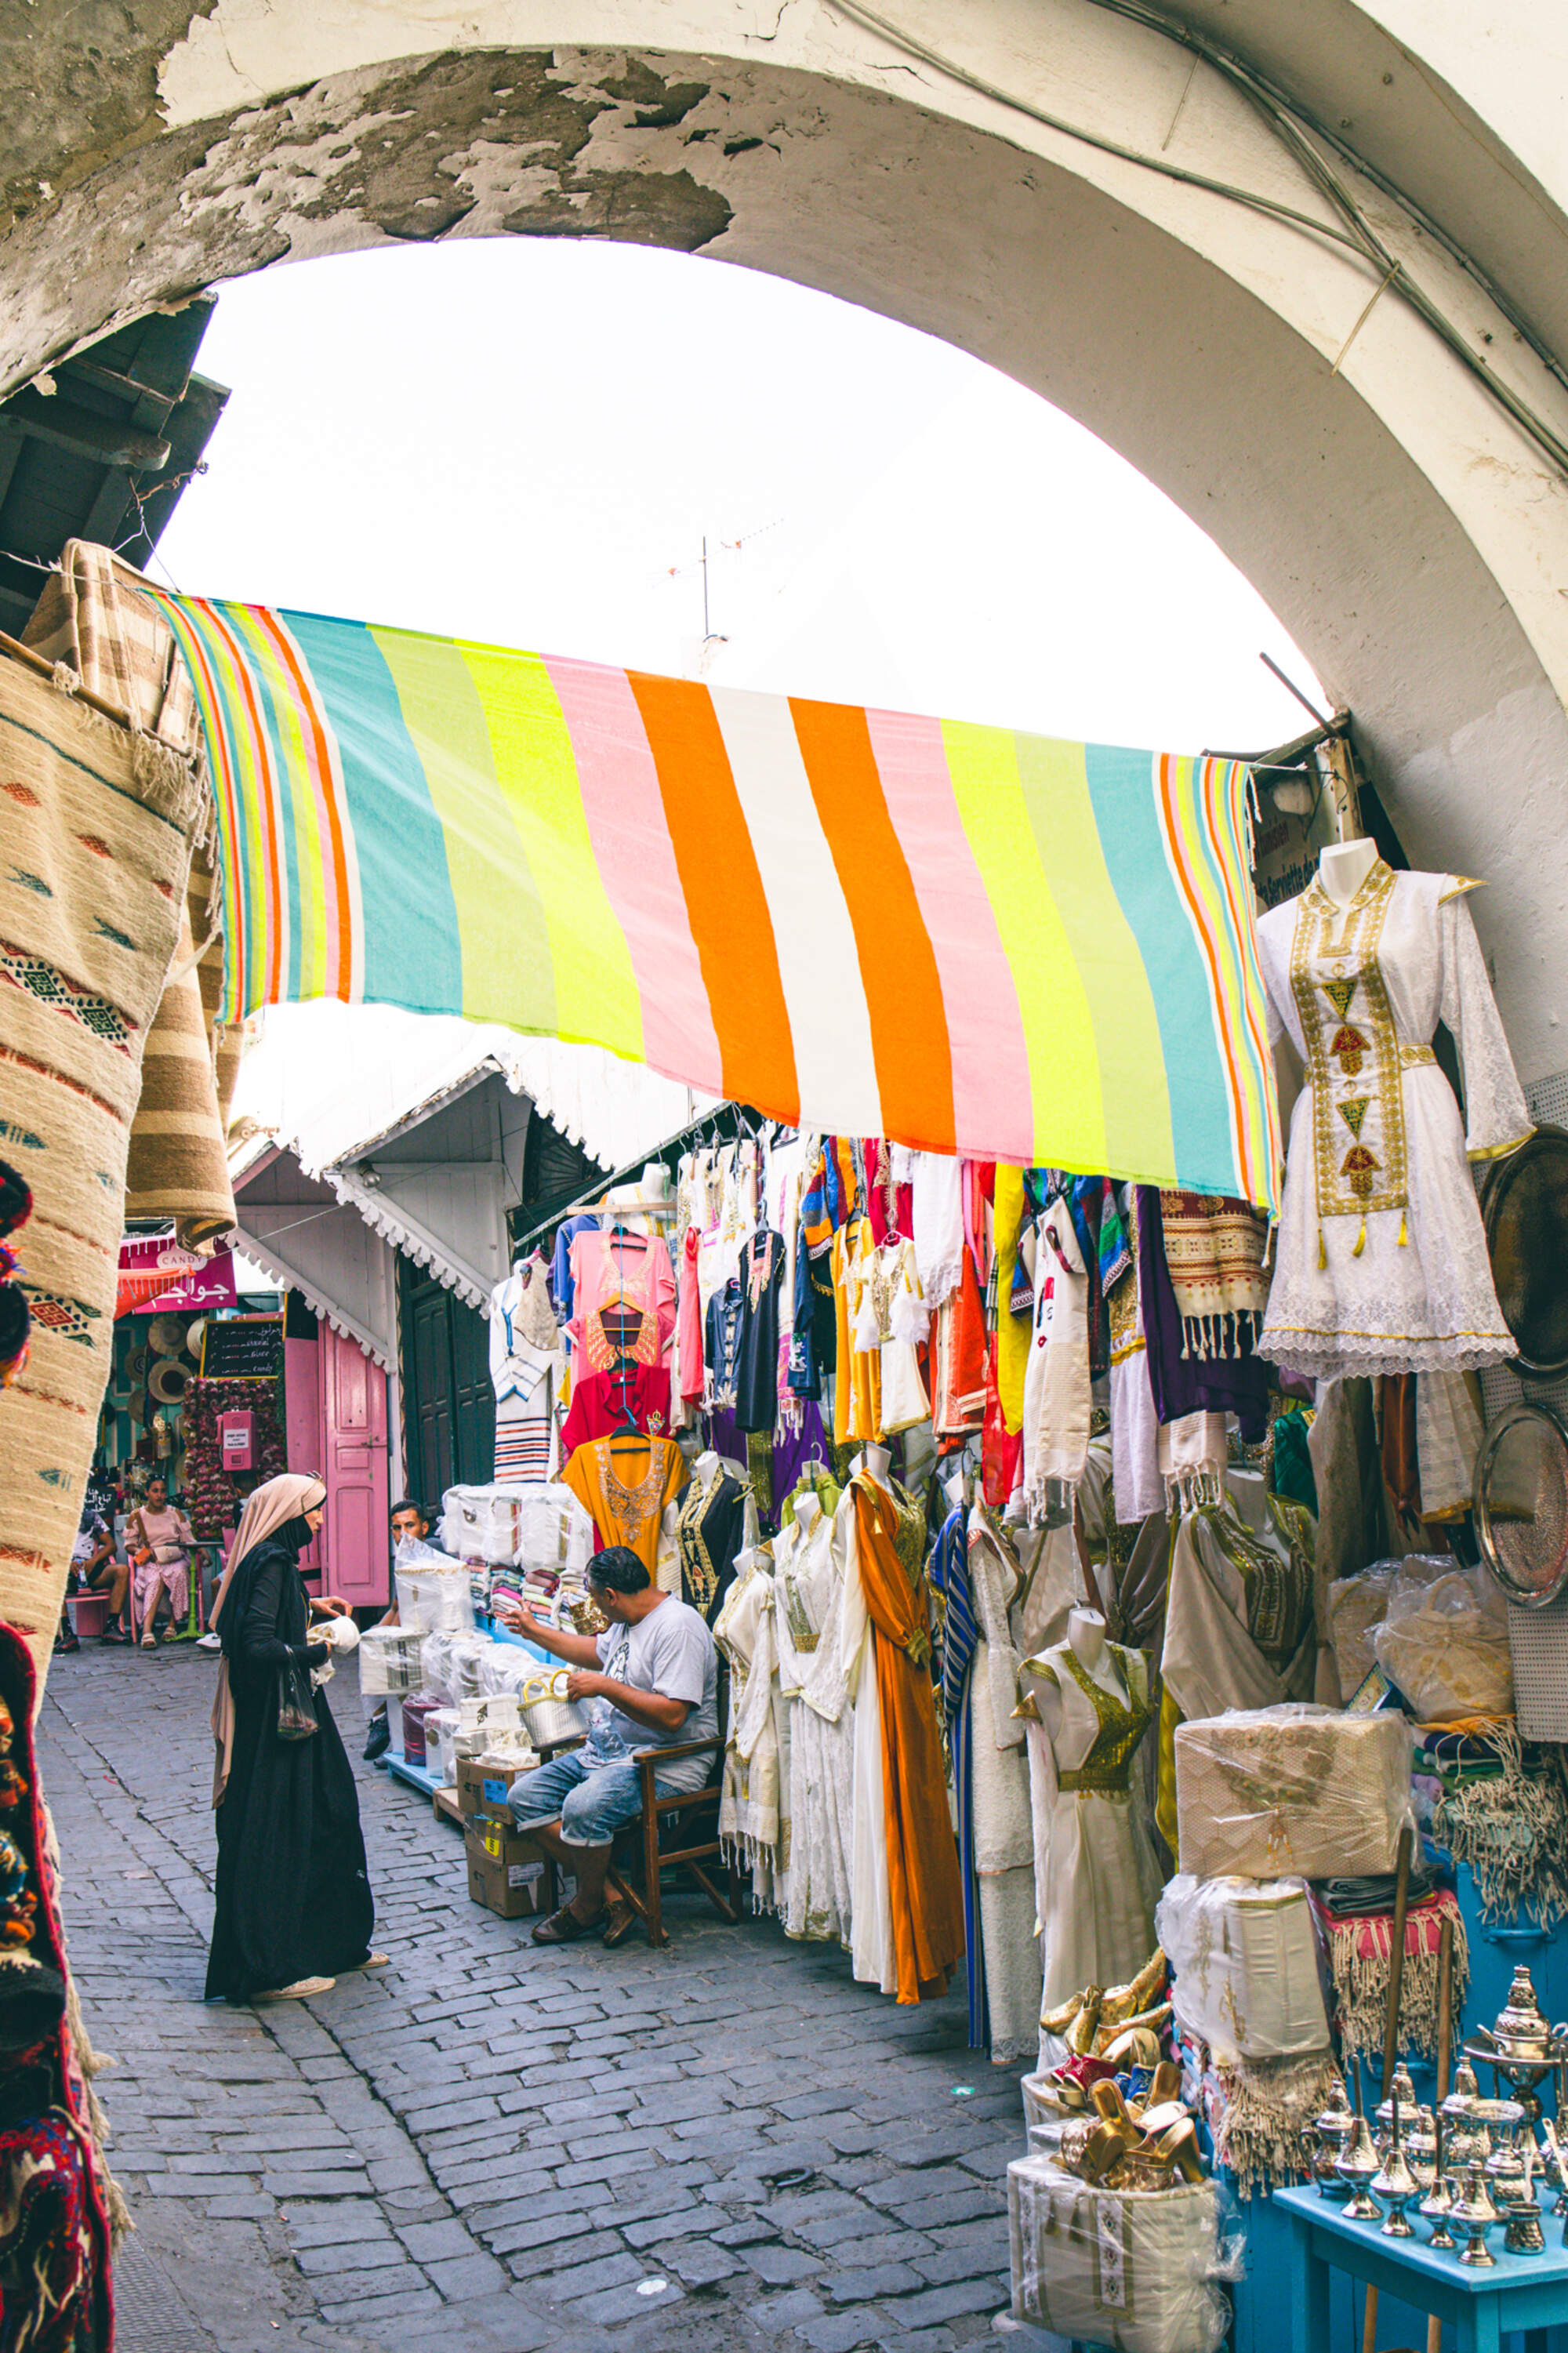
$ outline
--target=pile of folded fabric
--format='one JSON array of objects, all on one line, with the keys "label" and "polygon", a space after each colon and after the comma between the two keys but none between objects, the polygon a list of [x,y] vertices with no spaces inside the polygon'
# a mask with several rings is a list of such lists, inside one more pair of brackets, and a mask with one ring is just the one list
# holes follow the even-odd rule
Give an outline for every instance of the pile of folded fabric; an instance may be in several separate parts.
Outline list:
[{"label": "pile of folded fabric", "polygon": [[[1337,2024],[1346,2065],[1383,2050],[1394,1935],[1394,1882],[1393,1873],[1325,1879],[1313,1885],[1310,1898],[1333,1980]],[[1405,1957],[1401,1983],[1398,2048],[1433,2059],[1436,2056],[1438,2030],[1438,1952],[1444,1919],[1454,1926],[1453,1997],[1457,2015],[1468,1981],[1469,1959],[1466,1930],[1455,1894],[1440,1885],[1436,1868],[1417,1862],[1411,1869],[1405,1930]]]}]

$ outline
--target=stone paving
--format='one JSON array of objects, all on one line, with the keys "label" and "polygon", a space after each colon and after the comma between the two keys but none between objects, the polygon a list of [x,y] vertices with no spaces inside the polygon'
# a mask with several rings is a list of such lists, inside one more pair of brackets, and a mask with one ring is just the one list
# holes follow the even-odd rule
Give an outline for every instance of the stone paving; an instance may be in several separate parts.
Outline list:
[{"label": "stone paving", "polygon": [[[468,1899],[461,1837],[413,1792],[356,1760],[385,1972],[345,1980],[318,2001],[248,2010],[201,2004],[213,1862],[208,1718],[215,1663],[189,1645],[146,1656],[88,1646],[51,1669],[39,1752],[62,1848],[67,1925],[90,2032],[115,2062],[99,2084],[116,2132],[111,2156],[138,2223],[137,2280],[159,2264],[186,2334],[122,2333],[121,2353],[170,2345],[245,2353],[288,2345],[347,2353],[611,2353],[889,2347],[933,2353],[1001,2336],[1019,2350],[1058,2342],[1001,2318],[1008,2296],[1005,2169],[1024,2145],[1017,2074],[968,2051],[963,1996],[905,2010],[855,1984],[838,1950],[791,1944],[770,1920],[728,1928],[710,1912],[677,1901],[669,1948],[541,1947]],[[355,1760],[363,1723],[353,1670],[334,1679],[332,1702]]]}]

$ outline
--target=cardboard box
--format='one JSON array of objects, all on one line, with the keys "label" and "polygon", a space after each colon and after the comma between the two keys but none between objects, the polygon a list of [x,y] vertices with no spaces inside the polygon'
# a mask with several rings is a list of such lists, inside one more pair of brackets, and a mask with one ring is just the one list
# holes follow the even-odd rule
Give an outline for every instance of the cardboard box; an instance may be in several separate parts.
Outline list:
[{"label": "cardboard box", "polygon": [[492,1825],[510,1834],[516,1826],[508,1801],[508,1792],[522,1768],[496,1765],[482,1767],[477,1760],[459,1757],[457,1761],[457,1782],[459,1808],[466,1824]]},{"label": "cardboard box", "polygon": [[464,1832],[469,1898],[501,1917],[510,1919],[541,1915],[554,1905],[554,1884],[551,1860],[534,1840],[491,1827],[488,1830],[470,1828]]}]

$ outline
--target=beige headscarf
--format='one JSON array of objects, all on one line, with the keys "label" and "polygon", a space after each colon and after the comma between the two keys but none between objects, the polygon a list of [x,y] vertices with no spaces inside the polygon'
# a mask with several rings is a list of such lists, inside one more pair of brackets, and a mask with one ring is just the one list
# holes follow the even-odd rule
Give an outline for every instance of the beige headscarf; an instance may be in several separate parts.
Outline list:
[{"label": "beige headscarf", "polygon": [[[284,1474],[276,1476],[257,1488],[247,1501],[210,1615],[210,1625],[216,1628],[237,1567],[245,1556],[291,1519],[325,1504],[327,1491],[324,1482],[313,1474]],[[229,1772],[235,1726],[235,1713],[229,1680],[227,1657],[220,1659],[211,1724],[216,1749],[212,1802],[215,1808],[223,1800]]]}]

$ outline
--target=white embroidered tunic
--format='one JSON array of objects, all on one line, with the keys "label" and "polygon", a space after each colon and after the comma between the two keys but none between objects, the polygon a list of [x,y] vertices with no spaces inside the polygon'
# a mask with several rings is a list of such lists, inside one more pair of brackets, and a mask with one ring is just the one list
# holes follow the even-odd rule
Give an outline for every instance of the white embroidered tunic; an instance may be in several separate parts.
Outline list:
[{"label": "white embroidered tunic", "polygon": [[[1464,894],[1478,885],[1464,877],[1392,871],[1379,859],[1345,910],[1339,909],[1318,884],[1259,918],[1258,934],[1273,1037],[1288,1032],[1303,1062],[1308,1082],[1292,1115],[1274,1277],[1258,1353],[1321,1377],[1484,1365],[1515,1354],[1498,1301],[1468,1164],[1513,1151],[1532,1131]],[[1429,1042],[1441,1018],[1458,1048],[1468,1107],[1468,1134]]]}]

